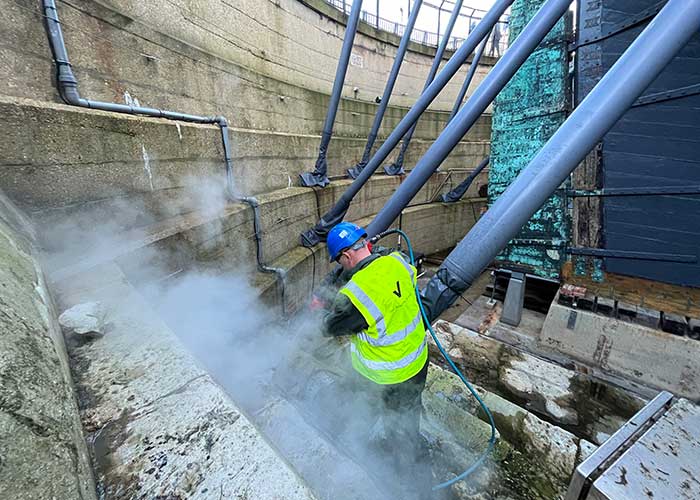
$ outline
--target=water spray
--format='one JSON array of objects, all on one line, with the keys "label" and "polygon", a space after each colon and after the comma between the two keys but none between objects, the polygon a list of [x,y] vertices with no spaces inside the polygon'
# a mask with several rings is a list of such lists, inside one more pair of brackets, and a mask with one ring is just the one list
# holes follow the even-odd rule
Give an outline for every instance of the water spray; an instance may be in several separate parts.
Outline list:
[{"label": "water spray", "polygon": [[[416,284],[415,293],[424,323],[442,355],[451,368],[464,384],[478,402],[488,418],[491,426],[491,433],[488,445],[476,461],[467,469],[452,479],[436,485],[432,488],[434,491],[448,487],[466,478],[479,468],[494,449],[496,438],[496,426],[492,415],[489,409],[473,387],[455,364],[443,347],[433,329],[431,325],[423,304],[418,286]],[[373,244],[385,237],[392,234],[396,234],[405,241],[406,246],[408,250],[411,264],[415,266],[414,252],[408,235],[400,229],[395,228],[384,231],[369,239],[369,243]]]}]

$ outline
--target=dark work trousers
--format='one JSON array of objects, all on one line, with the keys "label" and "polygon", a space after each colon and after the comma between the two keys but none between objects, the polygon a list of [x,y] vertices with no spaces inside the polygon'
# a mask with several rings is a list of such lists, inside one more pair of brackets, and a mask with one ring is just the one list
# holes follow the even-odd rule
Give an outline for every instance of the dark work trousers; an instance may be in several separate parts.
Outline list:
[{"label": "dark work trousers", "polygon": [[[421,395],[426,383],[428,364],[427,360],[422,370],[408,380],[398,384],[382,385],[373,383],[358,374],[356,382],[359,396],[369,405],[371,425],[369,440],[369,447],[374,449],[382,456],[391,461],[398,472],[412,483],[411,488],[425,491],[430,489],[432,477],[427,444],[420,432],[420,419],[422,407]],[[429,498],[423,494],[415,498]]]}]

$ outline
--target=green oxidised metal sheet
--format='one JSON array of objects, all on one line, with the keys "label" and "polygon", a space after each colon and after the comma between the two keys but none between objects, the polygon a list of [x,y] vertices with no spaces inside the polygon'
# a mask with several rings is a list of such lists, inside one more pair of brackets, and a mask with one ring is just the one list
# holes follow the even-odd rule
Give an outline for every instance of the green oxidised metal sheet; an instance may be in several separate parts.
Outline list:
[{"label": "green oxidised metal sheet", "polygon": [[[567,45],[571,25],[562,18],[499,95],[495,102],[491,141],[491,163],[489,177],[489,200],[491,204],[505,190],[565,120],[569,106],[568,58]],[[565,193],[560,191],[548,199],[540,209],[523,228],[520,233],[496,259],[502,263],[523,267],[540,276],[557,279],[566,256],[564,252],[570,234],[570,221]],[[543,0],[516,0],[511,10],[510,27],[510,43],[515,39],[544,2]]]}]

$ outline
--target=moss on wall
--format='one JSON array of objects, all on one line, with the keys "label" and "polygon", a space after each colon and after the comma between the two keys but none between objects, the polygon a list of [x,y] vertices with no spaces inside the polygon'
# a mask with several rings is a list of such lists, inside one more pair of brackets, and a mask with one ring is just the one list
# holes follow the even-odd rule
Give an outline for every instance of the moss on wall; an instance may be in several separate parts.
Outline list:
[{"label": "moss on wall", "polygon": [[39,499],[70,499],[91,500],[96,496],[85,444],[81,430],[73,385],[71,380],[63,341],[43,277],[34,256],[32,232],[20,213],[0,194],[0,498],[22,500]]}]

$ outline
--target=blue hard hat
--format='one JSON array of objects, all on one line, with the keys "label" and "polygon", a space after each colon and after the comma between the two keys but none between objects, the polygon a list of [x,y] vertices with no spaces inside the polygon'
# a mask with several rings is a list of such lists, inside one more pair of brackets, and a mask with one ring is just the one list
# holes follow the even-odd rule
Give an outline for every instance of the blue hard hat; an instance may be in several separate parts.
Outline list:
[{"label": "blue hard hat", "polygon": [[364,237],[367,237],[367,233],[362,227],[350,222],[341,222],[332,228],[329,232],[327,238],[327,245],[331,263],[335,261],[339,256],[342,251],[350,247]]}]

